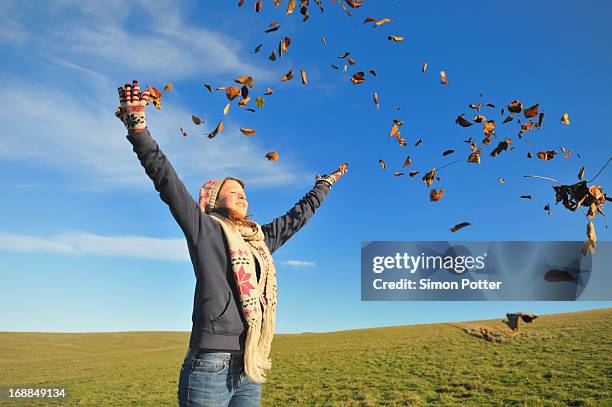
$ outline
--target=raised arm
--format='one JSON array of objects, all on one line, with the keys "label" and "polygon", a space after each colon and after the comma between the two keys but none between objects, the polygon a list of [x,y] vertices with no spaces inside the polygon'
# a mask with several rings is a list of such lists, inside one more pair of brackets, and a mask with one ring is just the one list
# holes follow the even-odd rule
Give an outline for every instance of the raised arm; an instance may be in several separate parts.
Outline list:
[{"label": "raised arm", "polygon": [[333,184],[345,171],[343,172],[337,172],[329,176],[318,177],[314,187],[291,208],[285,215],[277,217],[269,223],[261,226],[263,233],[264,231],[265,241],[271,253],[275,251],[279,248],[290,238],[308,222],[322,202],[328,194]]},{"label": "raised arm", "polygon": [[126,84],[124,88],[119,88],[121,105],[116,114],[126,126],[128,132],[127,139],[133,145],[133,149],[145,171],[152,181],[162,200],[168,205],[173,216],[183,231],[187,239],[196,242],[203,226],[200,226],[201,215],[199,207],[177,175],[170,162],[157,143],[151,136],[146,126],[144,112],[148,99],[148,91],[140,93],[138,82],[134,80],[132,86]]}]

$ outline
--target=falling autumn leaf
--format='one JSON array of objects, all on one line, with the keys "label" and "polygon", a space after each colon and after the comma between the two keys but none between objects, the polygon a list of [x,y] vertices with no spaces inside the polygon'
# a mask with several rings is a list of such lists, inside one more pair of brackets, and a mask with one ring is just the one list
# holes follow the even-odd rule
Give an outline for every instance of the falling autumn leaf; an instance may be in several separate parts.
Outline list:
[{"label": "falling autumn leaf", "polygon": [[533,158],[533,156],[531,152],[528,152],[527,154],[527,158]]},{"label": "falling autumn leaf", "polygon": [[523,102],[522,104],[519,100],[515,100],[507,106],[508,110],[512,113],[519,113],[522,111],[523,107]]},{"label": "falling autumn leaf", "polygon": [[380,109],[380,106],[378,97],[378,93],[376,92],[374,92],[373,96],[373,100],[377,109]]},{"label": "falling autumn leaf", "polygon": [[217,135],[223,131],[223,121],[221,120],[213,132],[208,135],[208,138],[212,139],[213,138]]},{"label": "falling autumn leaf", "polygon": [[234,100],[237,96],[241,95],[241,90],[237,87],[235,86],[231,86],[231,87],[226,88],[226,95],[229,100]]},{"label": "falling autumn leaf", "polygon": [[296,5],[295,0],[289,0],[288,6],[287,8],[286,15],[292,14],[294,11]]},{"label": "falling autumn leaf", "polygon": [[395,172],[394,171],[393,176],[401,176],[405,174],[402,172]]},{"label": "falling autumn leaf", "polygon": [[427,186],[431,186],[434,181],[434,179],[436,175],[436,170],[435,168],[431,171],[425,174],[422,178],[422,179],[425,183]]},{"label": "falling autumn leaf", "polygon": [[481,161],[480,156],[481,148],[477,148],[479,149],[475,151],[470,154],[467,160],[468,162],[473,163],[480,164]]},{"label": "falling autumn leaf", "polygon": [[373,76],[377,76],[376,72],[373,70],[369,70],[369,73]]},{"label": "falling autumn leaf", "polygon": [[422,71],[424,73],[425,73],[427,68],[427,62],[425,62],[424,64],[423,62]]},{"label": "falling autumn leaf", "polygon": [[567,125],[571,124],[570,123],[570,121],[568,117],[568,113],[564,113],[561,119],[561,122]]},{"label": "falling autumn leaf", "polygon": [[532,199],[532,196],[527,194],[525,195],[521,195],[520,198],[527,199]]},{"label": "falling autumn leaf", "polygon": [[410,173],[409,171],[409,176],[412,177],[416,176],[415,175],[419,174],[419,171],[411,171]]},{"label": "falling autumn leaf", "polygon": [[504,178],[500,177],[498,177],[498,181],[501,183],[505,183],[505,182]]},{"label": "falling autumn leaf", "polygon": [[433,188],[430,192],[430,201],[435,202],[439,201],[444,194],[445,193],[444,188],[441,188],[439,192],[434,189]]},{"label": "falling autumn leaf", "polygon": [[548,150],[546,151],[537,153],[537,157],[543,160],[549,160],[553,159],[557,152],[556,150]]},{"label": "falling autumn leaf", "polygon": [[238,101],[238,105],[242,107],[243,107],[250,101],[250,97],[247,96],[247,97]]},{"label": "falling autumn leaf", "polygon": [[210,84],[206,83],[202,86],[206,87],[209,91],[210,92],[211,92],[212,94],[213,90]]},{"label": "falling autumn leaf", "polygon": [[399,129],[397,124],[394,123],[394,124],[391,129],[389,134],[389,138],[394,136],[398,133]]},{"label": "falling autumn leaf", "polygon": [[512,143],[512,139],[507,139],[498,143],[498,145],[490,154],[491,157],[494,157],[501,153],[502,151],[506,151],[511,143]]},{"label": "falling autumn leaf", "polygon": [[280,25],[279,25],[275,23],[272,23],[277,25],[274,25],[264,31],[265,33],[269,33],[277,31],[280,27]]},{"label": "falling autumn leaf", "polygon": [[507,116],[503,121],[502,123],[504,124],[513,120],[513,116]]},{"label": "falling autumn leaf", "polygon": [[411,165],[412,161],[410,157],[411,156],[408,156],[405,161],[403,165],[403,167],[405,167]]},{"label": "falling autumn leaf", "polygon": [[463,113],[456,118],[455,123],[458,124],[463,127],[468,127],[472,125],[473,123],[463,117],[464,115]]},{"label": "falling autumn leaf", "polygon": [[258,53],[263,45],[264,44],[260,44],[254,49],[253,53]]},{"label": "falling autumn leaf", "polygon": [[257,133],[255,129],[241,128],[240,127],[240,131],[246,136],[251,136]]},{"label": "falling autumn leaf", "polygon": [[381,164],[381,170],[385,170],[386,167],[385,164],[384,160],[380,159],[379,160],[378,162]]},{"label": "falling autumn leaf", "polygon": [[183,137],[187,137],[188,136],[186,132],[181,128],[180,127],[180,131]]},{"label": "falling autumn leaf", "polygon": [[260,96],[256,98],[255,103],[256,107],[261,108],[265,105],[265,101],[263,97]]},{"label": "falling autumn leaf", "polygon": [[353,84],[353,85],[358,84],[365,82],[365,76],[364,72],[361,71],[356,73],[350,78]]},{"label": "falling autumn leaf", "polygon": [[537,104],[534,105],[528,108],[523,111],[524,115],[525,118],[529,118],[534,117],[537,115],[538,115],[538,111],[539,105]]},{"label": "falling autumn leaf", "polygon": [[253,88],[254,84],[254,81],[252,77],[250,76],[240,76],[234,79],[235,82],[243,85],[247,85],[249,88]]},{"label": "falling autumn leaf", "polygon": [[306,73],[302,68],[301,73],[302,84],[307,85],[308,82],[307,79]]},{"label": "falling autumn leaf", "polygon": [[473,121],[477,123],[481,123],[485,121],[487,121],[486,117],[482,115],[476,115],[473,120]]},{"label": "falling autumn leaf", "polygon": [[443,156],[446,156],[451,154],[454,153],[454,150],[450,149],[451,150],[447,150],[443,152]]},{"label": "falling autumn leaf", "polygon": [[383,18],[377,21],[376,20],[374,27],[378,27],[379,26],[388,23],[392,21],[390,18]]},{"label": "falling autumn leaf", "polygon": [[356,61],[353,59],[349,57],[346,57],[346,59],[349,64],[350,66],[351,64],[351,66],[356,64]]},{"label": "falling autumn leaf", "polygon": [[173,84],[171,83],[167,83],[164,87],[164,91],[167,92],[172,90],[173,88]]},{"label": "falling autumn leaf", "polygon": [[192,115],[192,120],[194,124],[199,125],[204,123],[204,120],[203,120],[197,116],[196,115]]},{"label": "falling autumn leaf", "polygon": [[263,94],[267,96],[268,96],[272,94],[273,94],[273,89],[269,87],[268,86],[267,91],[267,92]]},{"label": "falling autumn leaf", "polygon": [[547,213],[550,217],[551,215],[551,209],[549,204],[547,204],[544,207],[544,209]]},{"label": "falling autumn leaf", "polygon": [[275,61],[276,59],[276,54],[274,49],[269,56],[268,59],[271,61]]},{"label": "falling autumn leaf", "polygon": [[224,116],[225,115],[227,115],[229,113],[231,104],[229,103],[228,102],[223,111]]},{"label": "falling autumn leaf", "polygon": [[581,167],[577,176],[579,180],[582,180],[584,176],[585,169],[584,165],[583,167]]},{"label": "falling autumn leaf", "polygon": [[397,42],[400,42],[404,40],[404,37],[400,36],[389,35],[388,37],[388,41],[389,40]]},{"label": "falling autumn leaf", "polygon": [[449,84],[448,83],[445,71],[440,71],[440,80],[441,84],[445,85]]},{"label": "falling autumn leaf", "polygon": [[375,22],[376,20],[376,19],[372,17],[368,17],[364,19],[363,24],[371,22]]},{"label": "falling autumn leaf", "polygon": [[324,45],[326,45],[326,41],[325,36],[322,36],[322,41]]},{"label": "falling autumn leaf", "polygon": [[292,79],[293,79],[293,70],[290,70],[288,73],[281,78],[281,81],[288,81]]},{"label": "falling autumn leaf", "polygon": [[471,223],[467,222],[463,222],[458,224],[457,224],[451,228],[450,229],[451,232],[454,233],[459,230],[467,226],[471,225]]},{"label": "falling autumn leaf", "polygon": [[266,158],[271,161],[276,161],[279,159],[279,155],[278,152],[274,151],[272,151],[267,153],[266,154]]}]

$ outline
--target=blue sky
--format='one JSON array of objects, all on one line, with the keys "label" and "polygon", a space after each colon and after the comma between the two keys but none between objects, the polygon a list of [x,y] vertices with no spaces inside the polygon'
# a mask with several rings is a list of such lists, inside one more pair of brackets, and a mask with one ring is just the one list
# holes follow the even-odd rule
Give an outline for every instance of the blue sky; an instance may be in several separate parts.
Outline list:
[{"label": "blue sky", "polygon": [[[456,2],[367,1],[348,18],[338,5],[325,1],[324,15],[312,4],[310,21],[303,23],[297,12],[289,17],[266,0],[262,14],[255,14],[252,0],[241,10],[234,1],[179,2],[3,1],[0,10],[0,89],[2,132],[0,139],[0,167],[4,190],[0,210],[0,331],[190,330],[195,279],[183,235],[132,151],[122,124],[114,117],[118,86],[133,79],[161,88],[170,81],[175,87],[162,98],[163,110],[149,109],[147,118],[150,130],[194,197],[205,180],[229,175],[245,179],[253,218],[261,224],[283,214],[313,186],[316,173],[326,173],[346,160],[350,171],[337,183],[313,219],[275,255],[279,281],[278,333],[325,331],[391,325],[496,318],[516,309],[544,314],[612,306],[612,302],[541,303],[463,302],[360,302],[360,241],[365,240],[584,240],[586,217],[555,205],[551,183],[521,176],[534,173],[573,183],[581,165],[590,179],[612,153],[607,119],[611,110],[612,55],[609,51],[611,3],[555,1],[501,3],[481,1],[466,6]],[[545,113],[543,128],[518,140],[516,121],[501,126],[499,109],[482,111],[499,124],[492,144],[511,136],[517,149],[491,159],[485,147],[480,165],[461,163],[442,170],[434,188],[445,187],[446,195],[437,203],[428,202],[428,189],[419,177],[393,176],[410,154],[413,170],[427,171],[469,154],[464,138],[482,139],[481,127],[460,128],[453,121],[460,113],[473,117],[466,105],[480,102],[480,93],[499,108],[519,98],[527,107],[538,102]],[[206,136],[221,119],[226,100],[221,91],[211,95],[202,85],[229,86],[237,75],[253,75],[256,85],[251,95],[261,95],[269,85],[275,91],[255,114],[234,107],[225,120],[226,130],[211,141]],[[561,148],[574,150],[568,160],[559,155],[550,161],[525,158],[526,153]],[[406,121],[401,131],[409,147],[386,141],[394,117]],[[283,58],[273,63],[265,58],[285,34],[293,43]],[[346,50],[358,63],[346,73],[330,68]],[[376,70],[376,78],[366,74],[366,83],[352,86],[348,77],[357,70]],[[361,22],[367,17],[390,17],[394,21],[374,29]],[[610,231],[599,216],[596,225],[599,240],[610,240]],[[609,191],[612,171],[606,171],[595,182]],[[448,228],[465,220],[473,224],[453,235]],[[263,156],[269,150],[279,151],[280,160],[271,163]],[[277,33],[262,33],[272,20],[282,25]],[[247,138],[237,130],[241,127],[256,128],[257,135]],[[280,83],[280,77],[293,68],[294,81]],[[300,84],[299,69],[307,71],[309,85]],[[198,114],[206,123],[196,128],[190,114]],[[439,84],[440,70],[446,70],[449,86]],[[572,125],[562,125],[558,119],[567,111]],[[387,35],[405,36],[404,42],[388,42]],[[381,107],[377,111],[371,97],[378,91]],[[552,216],[547,216],[542,207],[552,205]],[[388,168],[382,171],[377,160],[384,159]],[[260,42],[264,44],[259,54],[251,53]],[[179,126],[189,133],[186,139],[180,135]],[[518,198],[531,193],[533,201]],[[443,158],[446,149],[457,151]]]}]

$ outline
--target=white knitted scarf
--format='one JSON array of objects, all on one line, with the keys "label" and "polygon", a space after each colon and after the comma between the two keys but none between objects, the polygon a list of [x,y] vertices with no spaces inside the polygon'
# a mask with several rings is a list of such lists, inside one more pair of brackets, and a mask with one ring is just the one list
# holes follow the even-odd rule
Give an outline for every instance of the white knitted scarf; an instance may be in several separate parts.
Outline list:
[{"label": "white knitted scarf", "polygon": [[[262,384],[266,381],[265,372],[272,367],[269,357],[275,327],[277,296],[276,271],[272,256],[264,240],[263,232],[258,224],[253,227],[233,225],[221,215],[214,212],[210,214],[221,226],[229,245],[230,260],[243,314],[248,323],[248,329],[246,339],[244,357],[244,366],[245,372],[253,382]],[[260,266],[260,276],[257,282],[255,258]]]}]

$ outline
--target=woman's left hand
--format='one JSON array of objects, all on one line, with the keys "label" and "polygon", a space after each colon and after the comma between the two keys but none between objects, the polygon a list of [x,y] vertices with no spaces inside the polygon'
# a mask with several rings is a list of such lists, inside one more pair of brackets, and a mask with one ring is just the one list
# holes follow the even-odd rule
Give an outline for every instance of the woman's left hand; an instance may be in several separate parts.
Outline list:
[{"label": "woman's left hand", "polygon": [[316,174],[316,182],[320,181],[321,180],[325,181],[330,184],[330,186],[339,179],[347,172],[346,166],[348,166],[348,164],[344,163],[334,172],[330,175],[325,175],[321,176],[318,174]]}]

